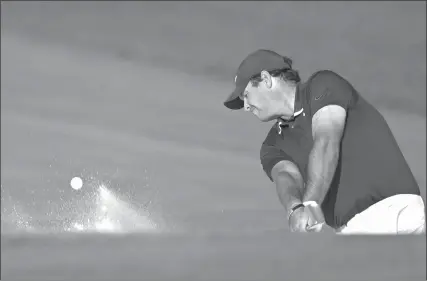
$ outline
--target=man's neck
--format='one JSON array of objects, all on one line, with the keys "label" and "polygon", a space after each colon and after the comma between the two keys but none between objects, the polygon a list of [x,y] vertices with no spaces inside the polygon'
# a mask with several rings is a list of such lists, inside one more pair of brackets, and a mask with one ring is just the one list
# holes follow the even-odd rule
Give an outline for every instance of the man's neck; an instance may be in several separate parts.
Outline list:
[{"label": "man's neck", "polygon": [[289,94],[289,97],[285,99],[285,112],[289,113],[287,114],[283,115],[278,119],[289,120],[293,119],[295,111],[295,107],[296,91],[297,87],[295,86],[287,86],[288,88],[287,90]]}]

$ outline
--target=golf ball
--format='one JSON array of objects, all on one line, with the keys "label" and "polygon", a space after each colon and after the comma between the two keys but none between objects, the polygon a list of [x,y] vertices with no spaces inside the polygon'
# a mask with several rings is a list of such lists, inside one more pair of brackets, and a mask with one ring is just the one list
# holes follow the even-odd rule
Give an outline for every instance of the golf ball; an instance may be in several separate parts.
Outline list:
[{"label": "golf ball", "polygon": [[75,190],[78,190],[82,188],[83,184],[83,182],[81,178],[79,177],[75,177],[73,178],[72,178],[70,183],[71,187]]}]

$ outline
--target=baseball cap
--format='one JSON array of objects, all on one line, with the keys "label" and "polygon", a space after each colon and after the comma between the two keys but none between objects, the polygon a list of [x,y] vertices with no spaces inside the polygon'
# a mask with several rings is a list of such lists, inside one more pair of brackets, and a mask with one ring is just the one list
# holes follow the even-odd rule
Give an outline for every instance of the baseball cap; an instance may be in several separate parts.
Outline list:
[{"label": "baseball cap", "polygon": [[239,97],[244,91],[251,78],[259,74],[264,70],[269,71],[281,69],[291,69],[292,63],[290,59],[286,57],[282,56],[275,52],[270,50],[259,49],[246,57],[239,66],[235,78],[235,89],[228,97],[224,103],[225,106],[230,109],[236,110],[240,109],[244,106],[244,102]]}]

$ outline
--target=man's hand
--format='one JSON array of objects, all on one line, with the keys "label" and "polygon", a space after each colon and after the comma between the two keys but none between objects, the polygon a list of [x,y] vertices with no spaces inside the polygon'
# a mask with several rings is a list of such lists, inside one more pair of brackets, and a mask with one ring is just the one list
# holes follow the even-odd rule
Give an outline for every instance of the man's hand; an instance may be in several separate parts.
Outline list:
[{"label": "man's hand", "polygon": [[310,218],[309,214],[306,210],[306,207],[301,207],[292,212],[289,218],[289,226],[291,231],[294,232],[308,232],[308,227]]},{"label": "man's hand", "polygon": [[325,220],[323,212],[321,208],[316,202],[312,201],[306,201],[308,202],[304,202],[306,214],[307,212],[310,218],[308,224],[309,224],[308,228],[307,228],[309,232],[320,232],[325,222]]},{"label": "man's hand", "polygon": [[324,218],[322,210],[319,206],[314,206],[312,202],[304,203],[305,207],[301,207],[292,212],[289,218],[289,227],[292,232],[320,232],[324,223]]}]

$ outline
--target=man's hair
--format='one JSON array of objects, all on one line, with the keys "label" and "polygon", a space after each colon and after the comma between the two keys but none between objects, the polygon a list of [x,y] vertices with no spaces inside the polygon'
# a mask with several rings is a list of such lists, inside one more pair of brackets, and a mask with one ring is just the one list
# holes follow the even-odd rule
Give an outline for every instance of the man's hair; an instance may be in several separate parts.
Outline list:
[{"label": "man's hair", "polygon": [[[272,77],[278,77],[280,78],[286,82],[295,84],[301,81],[298,71],[294,69],[290,68],[283,68],[285,69],[280,69],[269,71],[268,71]],[[262,80],[261,75],[261,73],[260,73],[256,75],[252,77],[251,77],[250,81],[252,85],[252,86],[257,87]]]}]

